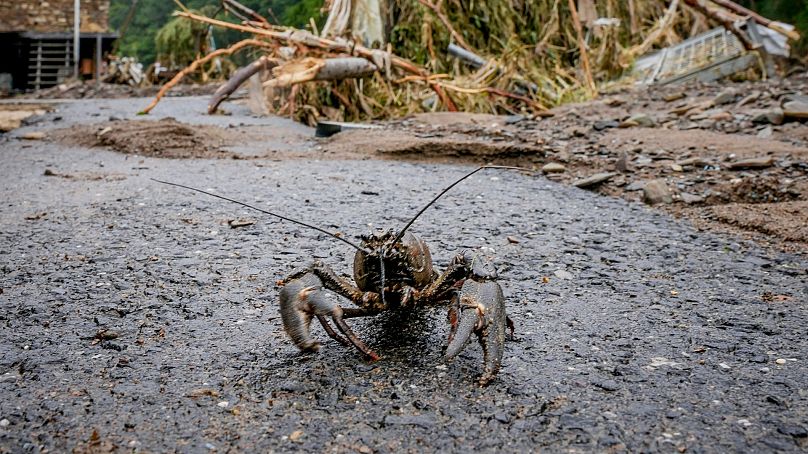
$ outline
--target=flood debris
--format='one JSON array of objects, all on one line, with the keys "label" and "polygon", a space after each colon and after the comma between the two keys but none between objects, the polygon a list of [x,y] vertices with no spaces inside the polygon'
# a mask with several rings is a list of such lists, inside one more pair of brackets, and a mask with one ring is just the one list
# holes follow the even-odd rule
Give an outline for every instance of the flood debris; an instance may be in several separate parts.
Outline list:
[{"label": "flood debris", "polygon": [[[728,0],[653,0],[642,8],[609,8],[605,18],[592,2],[540,2],[521,9],[499,2],[475,4],[396,0],[385,9],[376,0],[359,7],[347,1],[329,2],[327,21],[321,32],[314,24],[308,31],[274,24],[234,0],[226,0],[225,11],[242,21],[238,24],[184,10],[174,13],[180,18],[244,33],[247,39],[199,58],[169,81],[143,113],[151,111],[163,95],[186,76],[213,59],[252,49],[260,55],[251,63],[236,71],[209,101],[208,113],[215,113],[223,101],[248,81],[257,111],[287,115],[313,126],[319,121],[360,122],[428,111],[456,111],[538,115],[559,103],[596,97],[604,85],[621,76],[628,68],[636,67],[633,78],[645,83],[667,83],[695,78],[709,80],[749,68],[763,57],[787,54],[788,40],[800,37],[789,25],[777,23],[749,13]],[[685,40],[682,44],[640,59],[663,41]],[[490,17],[500,25],[493,30],[468,17]],[[388,33],[390,20],[396,20],[395,33]],[[708,23],[722,25],[709,32]]]}]

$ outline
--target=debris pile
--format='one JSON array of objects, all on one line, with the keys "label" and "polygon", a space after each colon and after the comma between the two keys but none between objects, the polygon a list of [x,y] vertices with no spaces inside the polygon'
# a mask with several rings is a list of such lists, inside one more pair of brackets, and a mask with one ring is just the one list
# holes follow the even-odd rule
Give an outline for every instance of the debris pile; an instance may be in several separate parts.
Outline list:
[{"label": "debris pile", "polygon": [[518,114],[539,114],[553,106],[598,95],[598,82],[605,82],[625,72],[636,59],[656,47],[678,43],[685,38],[710,30],[710,22],[722,24],[748,52],[763,49],[737,25],[737,19],[759,22],[778,37],[794,38],[799,36],[785,25],[767,21],[727,0],[687,0],[628,2],[583,0],[514,2],[506,0],[483,2],[447,2],[431,0],[397,0],[384,3],[374,0],[333,0],[328,3],[329,17],[320,33],[313,22],[310,31],[270,24],[268,20],[233,0],[224,0],[225,9],[243,22],[239,25],[184,10],[175,15],[203,24],[240,31],[252,36],[228,48],[215,51],[197,60],[174,77],[143,112],[147,113],[174,84],[213,59],[249,49],[260,53],[253,63],[237,71],[212,99],[208,111],[215,112],[220,102],[251,78],[253,87],[258,87],[267,110],[313,124],[319,120],[348,121],[398,117],[422,111],[456,111]]}]

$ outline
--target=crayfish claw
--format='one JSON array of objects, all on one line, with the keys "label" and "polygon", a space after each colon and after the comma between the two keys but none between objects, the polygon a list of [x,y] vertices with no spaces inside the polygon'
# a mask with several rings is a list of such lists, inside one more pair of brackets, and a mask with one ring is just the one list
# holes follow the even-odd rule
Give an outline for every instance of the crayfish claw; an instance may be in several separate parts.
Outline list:
[{"label": "crayfish claw", "polygon": [[[287,281],[280,291],[280,312],[285,331],[300,350],[305,351],[317,351],[321,344],[311,337],[310,327],[312,318],[316,317],[330,337],[345,345],[352,345],[372,360],[378,360],[379,356],[365,345],[353,332],[343,319],[343,311],[340,306],[327,298],[323,289],[321,280],[313,273],[308,273]],[[326,317],[330,317],[344,337],[339,335],[330,325]]]},{"label": "crayfish claw", "polygon": [[486,386],[495,378],[500,368],[504,349],[507,321],[507,316],[505,312],[505,300],[500,286],[494,281],[479,282],[470,279],[465,281],[460,291],[459,304],[460,315],[457,324],[453,327],[446,353],[447,360],[454,358],[463,350],[470,340],[472,333],[476,334],[483,351],[483,372],[479,380],[480,385]]}]

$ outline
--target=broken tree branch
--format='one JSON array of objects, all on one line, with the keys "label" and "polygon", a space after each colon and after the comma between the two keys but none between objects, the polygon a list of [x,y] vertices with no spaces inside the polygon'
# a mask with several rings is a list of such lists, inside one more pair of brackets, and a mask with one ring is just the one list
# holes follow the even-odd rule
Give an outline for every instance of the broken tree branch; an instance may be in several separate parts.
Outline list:
[{"label": "broken tree branch", "polygon": [[362,78],[379,71],[378,67],[366,59],[357,57],[321,58],[306,58],[289,62],[273,69],[274,78],[264,83],[263,87],[285,87],[311,81],[333,81],[354,78]]},{"label": "broken tree branch", "polygon": [[201,58],[197,59],[181,71],[160,89],[155,98],[146,108],[142,110],[139,114],[148,114],[159,102],[166,92],[176,85],[187,75],[192,73],[201,65],[217,57],[225,55],[230,55],[246,47],[271,47],[270,43],[256,39],[245,39],[227,48],[214,51]]},{"label": "broken tree branch", "polygon": [[757,13],[729,0],[711,0],[715,3],[739,15],[748,17],[753,19],[758,23],[782,34],[793,40],[797,41],[802,37],[799,33],[793,30],[787,30],[777,24],[776,22],[762,16]]},{"label": "broken tree branch", "polygon": [[679,4],[679,0],[672,0],[665,14],[655,27],[641,44],[633,47],[626,52],[626,56],[630,59],[633,59],[648,52],[654,44],[666,34],[673,23]]},{"label": "broken tree branch", "polygon": [[[306,31],[294,29],[287,29],[280,31],[253,27],[231,23],[188,12],[174,12],[176,16],[184,17],[208,24],[282,41],[287,43],[319,48],[327,51],[354,54],[372,60],[376,51],[352,42],[332,40],[316,36]],[[408,60],[392,54],[390,59],[392,66],[413,74],[427,77],[429,73]],[[457,111],[456,105],[443,91],[439,85],[432,83],[431,87],[450,111]]]},{"label": "broken tree branch", "polygon": [[270,70],[279,64],[278,60],[263,56],[252,63],[237,70],[228,81],[219,87],[213,95],[208,105],[208,114],[213,114],[217,110],[219,105],[225,100],[251,77],[255,74],[263,70]]}]

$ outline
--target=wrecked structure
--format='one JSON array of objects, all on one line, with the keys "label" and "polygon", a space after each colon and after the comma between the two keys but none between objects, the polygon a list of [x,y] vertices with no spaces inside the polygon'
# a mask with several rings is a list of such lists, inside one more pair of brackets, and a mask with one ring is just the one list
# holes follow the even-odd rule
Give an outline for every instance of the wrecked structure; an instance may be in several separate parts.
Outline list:
[{"label": "wrecked structure", "polygon": [[[111,50],[115,34],[109,32],[108,19],[110,0],[50,0],[46,2],[39,0],[0,0],[0,92],[34,90],[57,85],[77,72],[82,77],[97,78],[101,69],[103,56]],[[78,60],[75,59],[74,38],[74,15],[75,5],[79,5],[80,21]]]}]

